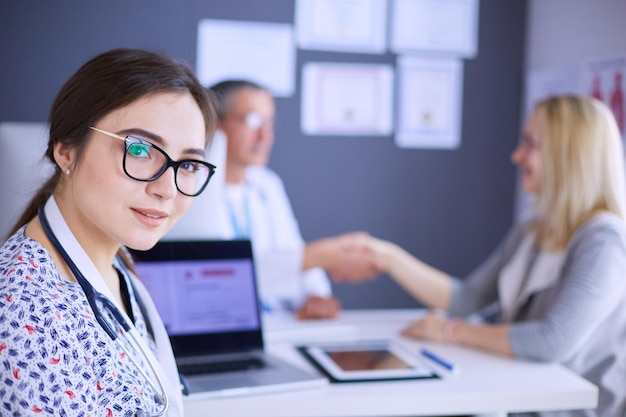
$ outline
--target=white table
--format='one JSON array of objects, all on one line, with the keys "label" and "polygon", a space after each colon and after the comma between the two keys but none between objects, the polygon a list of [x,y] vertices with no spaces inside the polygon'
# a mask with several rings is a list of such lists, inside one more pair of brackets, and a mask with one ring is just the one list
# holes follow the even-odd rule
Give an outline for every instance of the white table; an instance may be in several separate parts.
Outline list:
[{"label": "white table", "polygon": [[339,341],[393,338],[414,351],[424,345],[460,367],[460,372],[453,374],[441,370],[442,379],[333,384],[322,388],[261,395],[185,402],[186,416],[259,417],[422,416],[461,414],[495,414],[511,412],[593,408],[597,405],[597,387],[560,365],[507,359],[476,350],[450,345],[412,340],[398,336],[398,331],[410,320],[423,313],[419,310],[349,310],[343,312],[338,320],[306,322],[298,322],[289,316],[270,316],[265,321],[266,344],[269,351],[293,363],[308,368],[312,367],[292,346],[309,341]]}]

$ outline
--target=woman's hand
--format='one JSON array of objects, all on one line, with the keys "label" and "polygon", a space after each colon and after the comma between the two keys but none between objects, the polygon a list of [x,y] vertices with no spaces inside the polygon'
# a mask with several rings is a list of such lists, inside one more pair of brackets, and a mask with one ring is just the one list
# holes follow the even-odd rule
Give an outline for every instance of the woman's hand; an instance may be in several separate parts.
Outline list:
[{"label": "woman's hand", "polygon": [[447,318],[436,311],[429,311],[422,319],[410,323],[406,328],[401,331],[402,335],[410,337],[433,341],[454,343],[479,348],[508,357],[515,357],[510,344],[509,334],[510,324],[473,324],[465,322],[462,318],[455,317],[451,318]]},{"label": "woman's hand", "polygon": [[409,323],[409,325],[401,331],[401,334],[405,336],[434,341],[449,341],[445,331],[447,320],[439,314],[430,310],[422,319]]}]

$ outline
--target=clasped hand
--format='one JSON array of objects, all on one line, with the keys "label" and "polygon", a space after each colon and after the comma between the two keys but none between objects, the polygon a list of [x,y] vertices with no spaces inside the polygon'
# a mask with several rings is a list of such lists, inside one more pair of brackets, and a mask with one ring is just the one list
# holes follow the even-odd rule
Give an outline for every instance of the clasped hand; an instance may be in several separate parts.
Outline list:
[{"label": "clasped hand", "polygon": [[334,281],[338,281],[359,282],[375,278],[382,270],[382,264],[380,259],[370,246],[370,236],[365,232],[351,232],[332,238],[332,251],[333,255],[329,257],[329,262],[325,268]]}]

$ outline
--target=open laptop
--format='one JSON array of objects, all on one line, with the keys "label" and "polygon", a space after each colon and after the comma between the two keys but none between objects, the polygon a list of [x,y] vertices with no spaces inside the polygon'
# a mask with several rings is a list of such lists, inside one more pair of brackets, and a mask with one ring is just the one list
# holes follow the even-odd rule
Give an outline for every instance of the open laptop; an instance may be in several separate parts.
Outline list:
[{"label": "open laptop", "polygon": [[161,241],[149,251],[132,251],[139,276],[151,295],[162,318],[170,338],[178,367],[188,395],[202,398],[248,394],[325,386],[329,382],[322,375],[304,370],[280,360],[264,351],[263,334],[251,244],[249,240],[203,240],[199,241]]}]

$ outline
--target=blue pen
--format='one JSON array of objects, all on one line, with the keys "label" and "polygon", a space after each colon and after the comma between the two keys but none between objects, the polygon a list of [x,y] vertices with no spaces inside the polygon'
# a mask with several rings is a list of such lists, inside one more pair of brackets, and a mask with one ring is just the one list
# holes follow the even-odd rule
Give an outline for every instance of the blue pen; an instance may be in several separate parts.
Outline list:
[{"label": "blue pen", "polygon": [[432,361],[436,363],[440,366],[446,369],[450,372],[457,372],[459,368],[450,362],[429,350],[424,348],[420,349],[420,354]]}]

